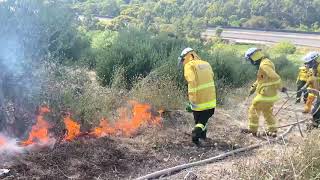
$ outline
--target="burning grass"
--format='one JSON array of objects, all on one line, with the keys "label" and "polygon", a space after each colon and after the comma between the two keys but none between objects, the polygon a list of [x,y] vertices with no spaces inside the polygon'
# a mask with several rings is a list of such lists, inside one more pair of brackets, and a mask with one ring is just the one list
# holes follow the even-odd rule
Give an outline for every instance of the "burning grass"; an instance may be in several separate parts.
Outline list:
[{"label": "burning grass", "polygon": [[72,119],[70,114],[69,114],[64,118],[64,122],[66,130],[66,134],[64,138],[65,141],[70,141],[74,140],[78,135],[79,137],[80,131],[80,124],[79,124]]},{"label": "burning grass", "polygon": [[100,122],[99,126],[93,129],[91,133],[89,134],[93,135],[97,137],[101,137],[109,135],[116,134],[116,129],[111,126],[107,119],[103,118]]},{"label": "burning grass", "polygon": [[119,109],[119,119],[112,125],[109,123],[107,119],[103,118],[100,122],[99,126],[92,131],[91,134],[100,137],[108,135],[116,135],[120,134],[129,137],[127,136],[132,136],[140,127],[147,126],[160,126],[161,124],[161,120],[160,113],[156,112],[153,112],[151,105],[147,104],[139,103],[136,101],[129,101],[130,108],[126,107],[122,108]]},{"label": "burning grass", "polygon": [[36,143],[45,144],[49,142],[49,130],[50,126],[48,122],[44,119],[44,115],[50,112],[50,109],[46,106],[44,106],[39,108],[39,113],[37,117],[37,121],[35,125],[33,126],[31,131],[27,140],[21,142],[21,145],[26,146],[31,145]]},{"label": "burning grass", "polygon": [[[39,152],[32,151],[25,155],[16,165],[9,167],[2,167],[12,169],[12,174],[15,179],[30,179],[34,178],[47,179],[65,179],[69,178],[80,179],[132,179],[151,172],[165,168],[210,157],[225,151],[233,149],[233,145],[227,143],[222,132],[222,128],[228,130],[228,136],[234,136],[236,126],[229,126],[226,129],[226,120],[220,120],[219,124],[214,121],[209,122],[210,128],[209,137],[213,139],[208,141],[207,147],[199,148],[194,145],[191,140],[189,123],[193,125],[192,114],[186,113],[173,112],[171,117],[160,124],[166,128],[149,128],[143,129],[143,134],[138,129],[133,137],[128,137],[120,130],[117,135],[109,136],[116,126],[106,119],[102,120],[99,127],[94,128],[96,133],[100,132],[106,137],[94,138],[80,135],[73,141],[65,143],[57,143],[53,149],[43,149]],[[134,113],[131,113],[135,108],[125,107],[130,109],[128,117],[133,119]],[[149,127],[151,120],[142,125],[142,127]],[[108,127],[111,132],[103,131],[104,127]],[[148,114],[139,117],[150,117]],[[136,106],[141,108],[146,106]]]},{"label": "burning grass", "polygon": [[[151,105],[137,102],[138,101],[129,101],[129,107],[119,108],[119,118],[112,124],[105,118],[101,119],[99,126],[95,128],[88,132],[81,132],[81,125],[77,121],[73,119],[70,113],[65,116],[63,120],[65,127],[65,133],[62,141],[72,141],[81,136],[88,136],[97,138],[109,135],[116,136],[126,136],[128,137],[133,135],[142,127],[150,126],[152,127],[156,126],[160,126],[161,120],[160,113],[152,109]],[[39,145],[43,146],[48,145],[55,143],[55,139],[50,134],[50,130],[53,126],[50,125],[46,119],[45,121],[45,115],[51,112],[51,111],[47,106],[39,107],[39,112],[37,116],[37,122],[32,128],[30,132],[27,140],[20,142],[21,147],[22,146]],[[6,139],[0,136],[0,147],[6,145]]]}]

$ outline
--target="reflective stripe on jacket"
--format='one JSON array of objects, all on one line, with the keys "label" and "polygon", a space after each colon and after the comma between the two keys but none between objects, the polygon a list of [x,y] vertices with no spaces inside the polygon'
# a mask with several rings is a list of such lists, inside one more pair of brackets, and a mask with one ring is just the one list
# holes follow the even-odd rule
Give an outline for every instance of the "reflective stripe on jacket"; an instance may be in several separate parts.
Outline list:
[{"label": "reflective stripe on jacket", "polygon": [[214,74],[210,65],[208,62],[200,60],[193,60],[184,65],[184,76],[188,83],[188,92],[189,100],[191,104],[192,110],[197,111],[201,111],[214,108],[216,107],[216,93],[214,79]]},{"label": "reflective stripe on jacket", "polygon": [[257,87],[256,90],[257,94],[253,101],[254,103],[257,102],[275,102],[279,100],[278,91],[280,89],[281,85],[281,80],[280,76],[276,73],[274,65],[270,60],[265,58],[261,61],[257,75],[257,80],[255,83]]}]

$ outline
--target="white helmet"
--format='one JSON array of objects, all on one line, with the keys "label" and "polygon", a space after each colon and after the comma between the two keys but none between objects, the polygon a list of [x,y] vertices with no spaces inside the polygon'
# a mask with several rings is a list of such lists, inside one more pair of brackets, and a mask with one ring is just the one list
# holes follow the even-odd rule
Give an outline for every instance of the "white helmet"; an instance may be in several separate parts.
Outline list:
[{"label": "white helmet", "polygon": [[181,64],[182,66],[184,60],[184,56],[190,52],[194,51],[192,48],[188,47],[186,48],[182,51],[180,56],[178,58],[178,66],[181,67]]},{"label": "white helmet", "polygon": [[309,63],[314,60],[315,60],[319,57],[319,53],[314,51],[313,52],[309,52],[304,58],[303,57],[304,63]]},{"label": "white helmet", "polygon": [[183,57],[190,52],[194,51],[192,48],[188,47],[186,48],[182,51],[180,56]]},{"label": "white helmet", "polygon": [[252,48],[250,48],[246,51],[245,56],[246,59],[250,59],[250,56],[254,53],[260,49],[254,47]]}]

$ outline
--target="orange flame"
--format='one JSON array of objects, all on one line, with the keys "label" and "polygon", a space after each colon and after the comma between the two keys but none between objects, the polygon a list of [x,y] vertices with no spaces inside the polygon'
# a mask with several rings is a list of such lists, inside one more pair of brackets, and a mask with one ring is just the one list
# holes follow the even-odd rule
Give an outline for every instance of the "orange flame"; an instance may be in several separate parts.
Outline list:
[{"label": "orange flame", "polygon": [[[161,111],[154,113],[152,109],[151,105],[147,104],[139,103],[135,101],[129,101],[130,108],[119,108],[119,119],[115,123],[111,125],[107,119],[103,118],[100,122],[99,126],[95,128],[89,133],[80,133],[80,124],[73,120],[70,114],[64,117],[64,122],[66,129],[66,133],[64,137],[64,141],[71,141],[80,136],[84,134],[92,135],[97,137],[101,137],[109,135],[114,135],[121,134],[125,136],[131,136],[138,131],[137,130],[143,126],[157,126],[161,125],[161,116],[160,118]],[[49,141],[48,132],[49,126],[48,122],[44,118],[44,114],[50,112],[50,108],[44,106],[39,109],[39,114],[37,117],[37,122],[32,128],[32,130],[29,134],[29,138],[25,141],[20,144],[25,146],[40,142],[42,143],[46,143]],[[0,146],[6,143],[6,140],[0,137]]]},{"label": "orange flame", "polygon": [[75,139],[80,133],[80,124],[79,124],[72,119],[70,115],[67,115],[64,119],[65,127],[66,125],[67,132],[66,137],[65,135],[64,140],[69,141],[71,141]]},{"label": "orange flame", "polygon": [[108,135],[112,135],[116,133],[116,130],[112,127],[110,125],[107,119],[103,118],[103,120],[102,118],[98,127],[94,129],[93,130],[90,134],[95,136],[98,137],[102,137]]},{"label": "orange flame", "polygon": [[50,128],[49,124],[44,118],[44,114],[45,114],[51,111],[50,110],[47,106],[41,106],[39,110],[39,114],[36,119],[37,119],[37,121],[35,125],[33,126],[31,131],[27,140],[22,142],[21,143],[22,146],[27,146],[36,143],[47,143],[49,140],[48,133],[48,129]]},{"label": "orange flame", "polygon": [[99,127],[95,128],[91,134],[93,134],[98,137],[100,137],[108,135],[114,135],[118,132],[121,133],[126,136],[130,136],[134,134],[139,128],[145,125],[149,125],[154,126],[160,125],[161,121],[161,117],[158,115],[154,115],[151,110],[152,110],[151,106],[149,104],[145,104],[139,103],[135,101],[129,101],[129,102],[132,107],[130,111],[128,108],[120,108],[119,110],[120,116],[118,120],[116,122],[113,127],[109,125],[108,121],[106,119],[102,119],[100,123]]}]

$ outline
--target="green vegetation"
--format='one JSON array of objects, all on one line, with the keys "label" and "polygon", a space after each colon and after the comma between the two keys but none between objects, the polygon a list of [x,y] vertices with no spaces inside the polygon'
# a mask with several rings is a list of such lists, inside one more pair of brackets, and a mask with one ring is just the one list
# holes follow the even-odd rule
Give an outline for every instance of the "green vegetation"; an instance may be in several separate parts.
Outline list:
[{"label": "green vegetation", "polygon": [[[256,68],[243,59],[243,53],[254,45],[246,44],[232,44],[220,39],[222,28],[216,31],[216,38],[206,40],[199,38],[207,25],[241,26],[259,28],[299,28],[306,30],[318,31],[319,8],[320,0],[305,1],[287,0],[214,0],[162,0],[158,1],[146,0],[123,1],[119,0],[81,0],[74,4],[57,1],[25,0],[8,0],[0,2],[0,41],[0,63],[1,67],[0,80],[0,106],[5,107],[11,103],[16,105],[18,110],[14,115],[29,120],[34,119],[33,112],[36,107],[43,104],[49,105],[53,111],[48,118],[54,123],[63,126],[61,120],[62,112],[71,112],[73,117],[81,122],[83,128],[95,127],[102,117],[115,118],[116,110],[131,99],[152,104],[157,109],[182,109],[187,99],[187,86],[183,76],[183,70],[177,67],[177,58],[185,47],[193,47],[202,59],[208,61],[214,69],[219,105],[223,106],[227,97],[236,89],[244,88],[256,78]],[[307,179],[319,177],[319,161],[313,158],[319,157],[319,137],[316,133],[310,135],[299,149],[291,154],[292,159],[284,159],[281,164],[273,162],[274,157],[270,156],[270,162],[275,164],[260,164],[248,169],[247,165],[239,165],[240,176],[246,178],[266,177],[271,175],[275,179],[289,179],[296,178]],[[307,51],[297,48],[289,42],[281,42],[270,47],[259,45],[272,61],[284,82],[295,81],[300,58]],[[116,16],[113,20],[100,22],[95,19],[93,15]],[[291,167],[293,167],[304,170],[297,176]],[[5,118],[5,113],[0,110],[0,119]],[[83,20],[75,12],[80,12],[84,14]],[[279,168],[287,170],[279,172]],[[247,95],[245,91],[240,92]]]},{"label": "green vegetation", "polygon": [[110,16],[117,17],[106,27],[110,29],[118,30],[126,27],[132,25],[146,29],[155,32],[170,32],[174,33],[178,36],[185,35],[191,36],[198,35],[202,31],[204,26],[225,26],[274,29],[293,29],[305,31],[320,31],[319,25],[318,21],[320,17],[320,11],[318,7],[320,6],[320,0],[314,0],[305,1],[297,0],[207,0],[161,0],[157,1],[153,0],[83,0],[73,5],[79,12],[85,15],[95,15]]},{"label": "green vegetation", "polygon": [[[54,108],[59,117],[59,112],[67,110],[73,112],[76,117],[89,125],[104,116],[111,116],[114,110],[129,99],[135,99],[145,102],[149,102],[158,108],[181,109],[187,100],[187,90],[182,70],[177,68],[177,58],[184,47],[193,47],[202,58],[210,63],[214,69],[217,86],[219,104],[223,105],[225,99],[234,89],[243,87],[252,82],[255,78],[256,69],[243,59],[243,53],[253,45],[243,44],[230,44],[220,39],[219,35],[223,29],[218,29],[216,38],[204,40],[199,38],[201,31],[203,20],[199,19],[205,9],[194,9],[197,18],[190,14],[184,16],[184,11],[175,12],[173,8],[186,8],[192,4],[188,1],[161,1],[157,2],[147,1],[140,6],[139,1],[128,3],[114,0],[119,6],[118,11],[111,11],[118,16],[105,27],[91,16],[85,16],[82,20],[77,17],[71,7],[75,8],[75,4],[56,2],[42,2],[35,0],[30,0],[22,2],[8,1],[0,3],[1,24],[6,24],[8,28],[0,28],[1,32],[8,35],[0,38],[2,47],[1,58],[8,77],[19,70],[23,71],[20,77],[27,77],[31,76],[29,72],[33,71],[31,79],[41,79],[37,85],[25,83],[27,87],[22,87],[26,97],[31,97],[35,100],[34,105],[38,105],[44,102]],[[299,61],[295,59],[305,53],[288,42],[282,42],[271,47],[259,46],[268,52],[283,80],[293,81],[296,77],[296,71]],[[107,1],[85,1],[76,4],[78,12],[88,4],[99,6]],[[17,48],[21,52],[13,54],[18,66],[13,70],[9,67],[12,56],[10,48]],[[87,14],[93,13],[103,15],[102,9],[96,8],[96,11],[86,10]],[[215,21],[221,21],[226,18],[216,18]],[[5,44],[8,40],[14,44]],[[24,44],[20,48],[16,44]],[[28,89],[32,86],[36,86],[32,90]],[[110,2],[103,4],[109,6]],[[159,22],[159,26],[153,26]],[[236,16],[231,17],[236,20]]]},{"label": "green vegetation", "polygon": [[273,46],[272,48],[272,52],[275,54],[294,54],[296,51],[296,47],[290,42],[285,41],[278,43]]},{"label": "green vegetation", "polygon": [[[159,1],[154,8],[146,8],[156,2],[147,1],[143,6],[132,2],[128,4],[121,1],[115,1],[120,5],[119,16],[111,22],[113,28],[105,28],[90,16],[86,17],[82,20],[76,17],[69,5],[61,2],[43,2],[32,0],[18,1],[11,0],[0,3],[1,24],[7,24],[6,28],[0,28],[1,32],[8,35],[0,38],[2,49],[0,58],[6,62],[12,59],[11,48],[17,48],[19,53],[14,54],[15,59],[19,63],[14,70],[10,69],[9,64],[3,66],[8,76],[13,75],[20,67],[23,72],[20,76],[33,72],[32,83],[37,79],[41,79],[37,85],[25,83],[29,86],[19,88],[25,92],[27,97],[33,97],[35,106],[46,102],[58,112],[66,110],[73,112],[80,119],[89,124],[106,115],[111,115],[116,108],[129,99],[135,99],[151,103],[157,107],[172,109],[181,109],[187,100],[186,82],[183,77],[183,71],[177,67],[177,58],[183,49],[188,46],[194,48],[202,58],[210,63],[214,69],[217,86],[219,104],[223,105],[225,98],[234,89],[243,87],[254,80],[256,69],[243,59],[244,52],[253,45],[241,44],[229,44],[218,38],[211,40],[199,40],[202,20],[194,18],[190,13],[186,16],[176,14],[172,7],[186,7],[186,3],[190,1]],[[288,42],[282,42],[270,48],[261,46],[270,56],[283,80],[295,80],[297,65],[288,60],[300,55],[301,52]],[[156,22],[161,22],[157,28],[163,28],[163,32],[153,26]],[[202,12],[206,9],[196,9],[193,13]],[[83,1],[80,10],[89,1]],[[217,31],[217,37],[221,33],[222,29]],[[126,23],[130,21],[136,23],[135,25]],[[35,86],[32,90],[28,90],[30,86]],[[14,46],[23,43],[22,47]],[[14,41],[16,44],[7,44]],[[144,22],[140,21],[143,16]],[[97,1],[90,1],[93,4]],[[195,16],[200,17],[201,13]],[[172,8],[168,8],[169,4]]]}]

